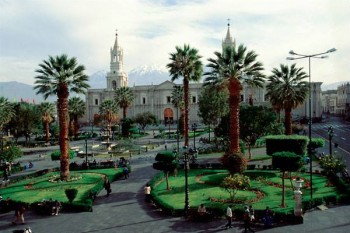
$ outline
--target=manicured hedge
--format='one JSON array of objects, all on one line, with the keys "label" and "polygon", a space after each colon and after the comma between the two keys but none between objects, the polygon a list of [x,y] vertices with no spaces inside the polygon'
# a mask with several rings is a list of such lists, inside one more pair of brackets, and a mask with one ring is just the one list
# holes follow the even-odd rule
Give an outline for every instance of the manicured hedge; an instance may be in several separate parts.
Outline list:
[{"label": "manicured hedge", "polygon": [[266,136],[266,151],[267,155],[271,155],[270,156],[276,152],[286,151],[293,152],[298,155],[304,155],[307,153],[307,149],[308,139],[306,136],[294,135],[273,135],[269,136]]},{"label": "manicured hedge", "polygon": [[[57,150],[51,153],[51,157],[52,161],[59,160],[60,160],[61,154],[60,150]],[[75,151],[71,150],[69,150],[69,159],[73,159],[74,158],[76,154]]]}]

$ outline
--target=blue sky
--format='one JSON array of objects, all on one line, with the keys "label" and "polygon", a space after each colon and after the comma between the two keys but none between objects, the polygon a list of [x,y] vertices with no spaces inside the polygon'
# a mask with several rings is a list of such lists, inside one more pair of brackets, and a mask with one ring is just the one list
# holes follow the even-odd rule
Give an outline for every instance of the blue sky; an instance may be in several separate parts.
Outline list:
[{"label": "blue sky", "polygon": [[[305,0],[301,1],[289,0],[196,0],[192,1],[170,0],[153,1],[149,0],[57,0],[0,0],[0,81],[18,81],[33,85],[35,73],[39,63],[50,55],[58,55],[64,53],[78,58],[78,62],[85,65],[87,74],[109,69],[109,50],[114,42],[116,29],[118,29],[119,41],[123,48],[125,60],[124,67],[127,72],[141,65],[159,64],[165,66],[169,60],[169,53],[174,52],[176,45],[188,44],[198,49],[203,58],[202,62],[206,65],[208,57],[213,57],[213,51],[221,51],[221,42],[227,31],[227,19],[230,19],[231,33],[238,43],[242,43],[259,55],[258,59],[265,65],[265,74],[269,75],[272,68],[277,67],[282,63],[293,64],[286,59],[290,50],[306,54],[322,52],[335,47],[336,52],[329,55],[328,59],[312,60],[312,80],[327,83],[342,81],[350,81],[350,47],[349,18],[350,0]],[[299,60],[296,64],[309,70],[307,60]]]}]

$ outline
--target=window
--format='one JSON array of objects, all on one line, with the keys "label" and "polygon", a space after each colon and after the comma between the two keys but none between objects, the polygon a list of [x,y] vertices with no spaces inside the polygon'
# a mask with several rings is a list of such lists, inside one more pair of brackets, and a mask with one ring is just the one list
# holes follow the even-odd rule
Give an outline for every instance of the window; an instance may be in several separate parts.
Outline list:
[{"label": "window", "polygon": [[145,105],[146,103],[146,98],[144,97],[142,97],[142,104]]},{"label": "window", "polygon": [[112,83],[112,89],[115,90],[116,90],[117,86],[117,84],[115,80],[113,80]]},{"label": "window", "polygon": [[95,99],[95,105],[98,105],[98,99]]},{"label": "window", "polygon": [[171,96],[167,96],[167,102],[168,104],[171,103]]},{"label": "window", "polygon": [[196,98],[196,96],[192,96],[192,103],[197,103]]}]

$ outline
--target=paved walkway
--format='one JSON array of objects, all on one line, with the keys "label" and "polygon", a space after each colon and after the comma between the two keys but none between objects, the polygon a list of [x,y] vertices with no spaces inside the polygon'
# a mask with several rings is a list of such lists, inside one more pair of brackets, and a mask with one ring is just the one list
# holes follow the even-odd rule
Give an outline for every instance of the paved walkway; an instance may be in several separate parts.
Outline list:
[{"label": "paved walkway", "polygon": [[[101,233],[118,232],[152,232],[156,233],[173,232],[244,232],[241,223],[235,223],[233,228],[229,230],[224,229],[225,222],[224,218],[206,223],[197,223],[185,220],[184,218],[167,216],[153,206],[144,202],[143,187],[157,171],[152,168],[152,164],[154,161],[155,150],[143,155],[133,156],[131,163],[133,172],[130,174],[130,178],[126,180],[120,180],[112,183],[112,193],[109,197],[105,197],[104,189],[97,197],[93,208],[93,212],[71,213],[63,213],[58,216],[40,216],[30,211],[25,212],[26,225],[9,226],[14,217],[12,212],[0,215],[0,233],[9,233],[15,230],[22,229],[26,226],[30,226],[34,233],[90,233],[97,232]],[[308,232],[316,232],[320,233],[327,232],[337,233],[344,232],[350,232],[350,206],[341,206],[322,211],[315,210],[305,214],[304,219],[304,224],[279,227],[268,229],[257,228],[256,231],[267,232],[289,232],[293,233]],[[51,165],[53,163],[46,160],[44,160]]]}]

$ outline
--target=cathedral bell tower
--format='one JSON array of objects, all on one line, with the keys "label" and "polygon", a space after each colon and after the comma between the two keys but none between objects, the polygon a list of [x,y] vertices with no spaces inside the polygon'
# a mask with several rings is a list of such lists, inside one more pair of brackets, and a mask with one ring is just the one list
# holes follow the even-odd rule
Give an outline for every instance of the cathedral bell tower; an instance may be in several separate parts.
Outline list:
[{"label": "cathedral bell tower", "polygon": [[229,20],[228,18],[228,23],[227,25],[228,27],[225,39],[222,42],[222,51],[225,51],[225,48],[235,46],[235,41],[236,40],[232,39],[232,37],[230,33],[230,25]]},{"label": "cathedral bell tower", "polygon": [[116,36],[114,45],[110,50],[110,70],[107,74],[107,91],[111,91],[115,90],[120,87],[127,86],[128,84],[128,78],[126,73],[124,72],[123,67],[123,49],[119,46],[118,41],[118,35],[116,32]]}]

